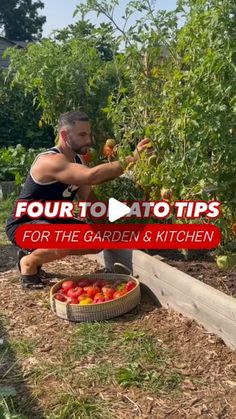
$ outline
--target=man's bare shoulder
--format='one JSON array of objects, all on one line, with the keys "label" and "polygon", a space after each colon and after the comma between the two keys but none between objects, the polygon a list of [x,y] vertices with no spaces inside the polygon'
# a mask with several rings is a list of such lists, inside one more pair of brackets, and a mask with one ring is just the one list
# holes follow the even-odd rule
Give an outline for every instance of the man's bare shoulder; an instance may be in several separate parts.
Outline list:
[{"label": "man's bare shoulder", "polygon": [[40,168],[39,167],[43,168],[48,167],[60,170],[62,168],[66,165],[70,163],[69,162],[64,154],[60,153],[47,153],[40,155],[37,159],[34,165],[34,167]]},{"label": "man's bare shoulder", "polygon": [[46,153],[48,154],[43,154],[39,156],[33,165],[31,169],[31,173],[36,180],[40,182],[48,182],[54,180],[54,174],[65,169],[69,164],[69,162],[67,159],[65,155],[57,153]]}]

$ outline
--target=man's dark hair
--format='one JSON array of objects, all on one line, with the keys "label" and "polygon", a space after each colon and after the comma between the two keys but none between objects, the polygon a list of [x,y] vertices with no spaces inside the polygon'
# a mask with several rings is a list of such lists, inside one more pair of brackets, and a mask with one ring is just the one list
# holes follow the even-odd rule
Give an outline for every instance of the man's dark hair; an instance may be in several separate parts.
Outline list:
[{"label": "man's dark hair", "polygon": [[64,127],[67,126],[72,126],[78,121],[89,121],[89,119],[88,115],[84,112],[77,110],[76,111],[72,111],[64,113],[59,116],[58,123],[58,131]]}]

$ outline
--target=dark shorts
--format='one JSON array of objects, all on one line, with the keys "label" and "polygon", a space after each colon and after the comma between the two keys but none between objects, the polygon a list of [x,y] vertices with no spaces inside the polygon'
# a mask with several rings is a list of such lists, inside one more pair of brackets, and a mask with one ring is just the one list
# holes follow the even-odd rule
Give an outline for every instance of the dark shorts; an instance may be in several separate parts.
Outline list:
[{"label": "dark shorts", "polygon": [[[20,223],[22,224],[15,223],[11,224],[6,227],[6,233],[9,240],[18,248],[19,248],[18,244],[17,244],[15,239],[16,231],[18,227],[23,225],[42,224],[46,224],[44,225],[53,224],[84,224],[86,223],[82,221],[74,218],[70,219],[63,220],[61,219],[57,220],[53,220],[53,222],[47,221],[46,220],[32,219],[31,221],[24,223]],[[29,252],[36,249],[23,249]]]}]

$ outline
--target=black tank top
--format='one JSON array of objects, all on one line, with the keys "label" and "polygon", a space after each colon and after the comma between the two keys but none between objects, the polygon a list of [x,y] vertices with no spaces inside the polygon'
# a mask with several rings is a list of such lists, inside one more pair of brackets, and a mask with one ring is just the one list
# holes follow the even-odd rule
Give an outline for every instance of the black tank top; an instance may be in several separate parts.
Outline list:
[{"label": "black tank top", "polygon": [[[78,190],[80,186],[76,185],[71,185],[65,184],[56,180],[46,183],[42,183],[35,180],[32,175],[32,167],[35,162],[39,156],[52,153],[61,153],[56,147],[54,147],[42,153],[41,153],[35,158],[20,194],[17,200],[34,201],[38,201],[42,202],[49,201],[73,201]],[[15,206],[13,210],[7,221],[6,228],[14,224],[20,224],[31,220],[33,220],[25,215],[21,217],[16,219],[14,216],[15,210]],[[77,154],[74,161],[79,164],[84,164]]]}]

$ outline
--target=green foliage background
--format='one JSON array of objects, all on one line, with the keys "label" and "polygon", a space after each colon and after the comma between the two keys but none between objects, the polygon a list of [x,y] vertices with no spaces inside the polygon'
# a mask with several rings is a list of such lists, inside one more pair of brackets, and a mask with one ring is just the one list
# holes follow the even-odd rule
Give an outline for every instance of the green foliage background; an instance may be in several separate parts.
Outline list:
[{"label": "green foliage background", "polygon": [[0,5],[0,27],[1,33],[4,28],[5,37],[9,39],[15,41],[30,41],[40,39],[42,35],[42,26],[46,21],[46,17],[39,14],[37,9],[43,9],[44,3],[40,0],[1,0]]},{"label": "green foliage background", "polygon": [[0,111],[0,147],[16,146],[18,143],[27,148],[30,147],[38,148],[43,147],[51,147],[54,143],[54,135],[53,128],[49,126],[45,126],[40,129],[38,125],[42,111],[33,105],[33,99],[32,95],[26,95],[23,90],[22,86],[16,86],[11,88],[10,80],[5,80],[6,75],[4,71],[0,71],[0,104],[1,102]]}]

